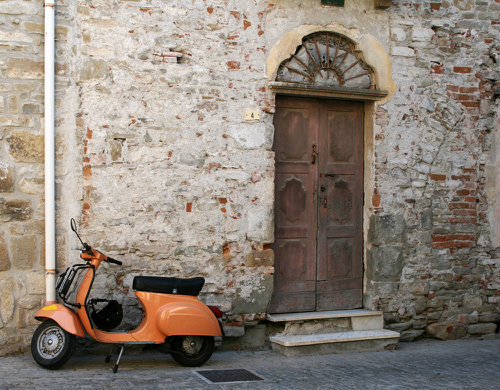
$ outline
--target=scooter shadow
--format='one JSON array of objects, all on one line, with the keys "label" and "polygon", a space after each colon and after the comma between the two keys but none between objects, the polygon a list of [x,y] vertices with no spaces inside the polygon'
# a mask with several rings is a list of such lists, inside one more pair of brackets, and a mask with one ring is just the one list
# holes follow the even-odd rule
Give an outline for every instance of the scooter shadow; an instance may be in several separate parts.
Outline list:
[{"label": "scooter shadow", "polygon": [[[118,372],[130,370],[140,370],[142,371],[163,369],[176,370],[192,370],[192,368],[180,366],[170,355],[159,352],[145,352],[129,354],[125,352],[122,357],[119,366]],[[63,370],[69,370],[90,371],[106,369],[112,370],[118,355],[113,355],[109,362],[105,362],[106,355],[81,355],[74,356],[64,365]],[[210,366],[209,361],[203,366]]]}]

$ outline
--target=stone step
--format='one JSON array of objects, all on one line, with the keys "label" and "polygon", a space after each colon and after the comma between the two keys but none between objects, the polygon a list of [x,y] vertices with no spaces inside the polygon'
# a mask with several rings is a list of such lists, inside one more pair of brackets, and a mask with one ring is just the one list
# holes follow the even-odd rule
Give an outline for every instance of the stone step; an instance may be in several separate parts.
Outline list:
[{"label": "stone step", "polygon": [[314,312],[302,312],[296,313],[274,314],[267,314],[267,320],[273,322],[307,321],[308,320],[331,319],[337,318],[358,317],[363,317],[382,316],[383,313],[380,311],[374,311],[362,309],[355,309],[351,310],[324,311]]},{"label": "stone step", "polygon": [[359,309],[355,310],[345,310],[316,312],[273,314],[267,316],[268,321],[276,323],[285,323],[284,336],[295,335],[305,335],[319,333],[323,334],[337,332],[373,330],[382,329],[384,325],[382,312]]},{"label": "stone step", "polygon": [[352,331],[321,334],[301,335],[293,335],[289,336],[277,335],[270,338],[273,350],[287,356],[295,356],[321,354],[355,352],[378,351],[397,346],[400,333],[384,329],[377,330]]}]

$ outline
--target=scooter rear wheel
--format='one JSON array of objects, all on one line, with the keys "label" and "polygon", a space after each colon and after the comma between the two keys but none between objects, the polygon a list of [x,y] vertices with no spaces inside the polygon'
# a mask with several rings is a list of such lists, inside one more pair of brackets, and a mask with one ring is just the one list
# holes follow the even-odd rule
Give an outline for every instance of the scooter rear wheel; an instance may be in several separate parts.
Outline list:
[{"label": "scooter rear wheel", "polygon": [[56,369],[61,367],[70,358],[74,351],[76,342],[75,341],[75,336],[67,332],[63,329],[53,320],[47,320],[38,326],[33,335],[31,342],[31,350],[34,360],[41,366],[48,369]]},{"label": "scooter rear wheel", "polygon": [[175,336],[171,342],[171,353],[173,358],[181,365],[189,367],[198,367],[205,363],[211,356],[214,350],[214,337],[210,336]]}]

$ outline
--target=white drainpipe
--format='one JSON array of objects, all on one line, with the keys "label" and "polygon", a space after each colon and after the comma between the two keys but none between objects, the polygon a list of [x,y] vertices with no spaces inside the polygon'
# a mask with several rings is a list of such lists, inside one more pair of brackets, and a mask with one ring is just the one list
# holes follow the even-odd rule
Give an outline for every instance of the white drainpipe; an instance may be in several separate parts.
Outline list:
[{"label": "white drainpipe", "polygon": [[56,303],[55,289],[56,271],[56,252],[55,229],[55,157],[54,104],[55,100],[54,87],[55,35],[55,0],[45,0],[44,4],[45,12],[45,37],[44,48],[45,52],[44,65],[44,84],[45,128],[45,239],[45,255],[46,289],[46,304]]}]

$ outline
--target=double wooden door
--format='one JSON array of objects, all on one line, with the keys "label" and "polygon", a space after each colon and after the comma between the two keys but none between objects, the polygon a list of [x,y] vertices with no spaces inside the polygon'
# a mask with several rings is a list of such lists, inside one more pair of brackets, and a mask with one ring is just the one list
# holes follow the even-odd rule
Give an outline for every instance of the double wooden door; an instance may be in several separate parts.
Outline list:
[{"label": "double wooden door", "polygon": [[275,189],[275,283],[270,312],[320,311],[357,308],[362,306],[362,266],[363,152],[363,103],[277,96],[276,103],[274,148],[276,166]]}]

